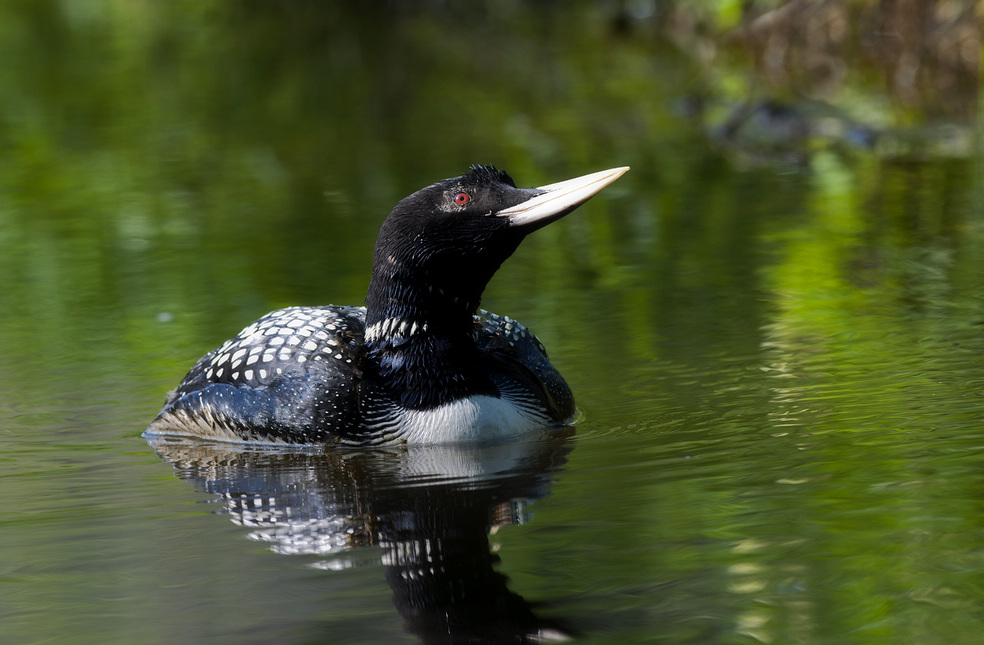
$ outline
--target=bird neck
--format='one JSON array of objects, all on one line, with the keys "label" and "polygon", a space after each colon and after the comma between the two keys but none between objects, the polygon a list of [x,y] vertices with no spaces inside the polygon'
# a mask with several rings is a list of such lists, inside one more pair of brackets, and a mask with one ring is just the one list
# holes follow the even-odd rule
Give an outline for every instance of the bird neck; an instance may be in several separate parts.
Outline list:
[{"label": "bird neck", "polygon": [[473,315],[477,310],[485,283],[481,281],[477,288],[473,279],[470,291],[453,279],[409,280],[398,272],[389,274],[374,272],[367,299],[365,342],[369,352],[370,364],[378,380],[393,398],[408,407],[419,408],[433,407],[472,394],[497,394],[496,389],[483,369],[484,361],[475,343]]},{"label": "bird neck", "polygon": [[419,336],[430,335],[447,337],[451,342],[471,338],[472,317],[479,305],[484,282],[476,287],[454,284],[454,279],[442,278],[428,280],[410,279],[399,273],[384,275],[374,272],[366,301],[366,343],[372,347],[398,347],[403,343]]}]

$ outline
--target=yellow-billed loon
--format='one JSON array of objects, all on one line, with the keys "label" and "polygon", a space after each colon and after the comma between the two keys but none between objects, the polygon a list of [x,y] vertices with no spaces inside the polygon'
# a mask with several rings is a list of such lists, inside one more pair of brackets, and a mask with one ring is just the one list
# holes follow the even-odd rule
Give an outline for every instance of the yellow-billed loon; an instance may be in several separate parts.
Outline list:
[{"label": "yellow-billed loon", "polygon": [[196,436],[215,440],[300,444],[444,443],[502,438],[571,420],[576,410],[569,386],[549,361],[542,345],[524,326],[507,317],[477,310],[486,283],[528,234],[568,214],[629,170],[624,166],[537,188],[519,190],[507,173],[490,166],[473,166],[468,173],[431,185],[401,200],[383,223],[376,244],[366,306],[291,307],[269,313],[199,360],[168,398],[164,407],[147,429],[147,434]]}]

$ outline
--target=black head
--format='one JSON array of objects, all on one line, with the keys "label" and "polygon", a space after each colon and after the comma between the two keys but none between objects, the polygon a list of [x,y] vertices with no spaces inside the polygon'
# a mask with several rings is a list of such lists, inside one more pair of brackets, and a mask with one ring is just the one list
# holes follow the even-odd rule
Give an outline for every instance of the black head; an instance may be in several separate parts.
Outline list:
[{"label": "black head", "polygon": [[382,226],[377,242],[374,260],[374,278],[377,271],[411,270],[416,274],[414,279],[423,280],[447,275],[451,272],[466,272],[475,279],[485,276],[482,286],[508,256],[513,253],[525,234],[520,228],[511,227],[508,219],[495,216],[501,210],[529,200],[537,194],[535,189],[518,189],[509,175],[491,166],[473,166],[471,171],[459,177],[448,179],[418,191],[400,201]]},{"label": "black head", "polygon": [[372,279],[367,300],[367,325],[391,318],[419,320],[422,316],[433,324],[459,311],[470,315],[477,307],[482,291],[502,262],[512,254],[527,234],[567,214],[620,176],[627,168],[614,169],[539,188],[519,189],[507,173],[490,166],[473,166],[468,173],[433,184],[401,200],[383,224],[376,244]]}]

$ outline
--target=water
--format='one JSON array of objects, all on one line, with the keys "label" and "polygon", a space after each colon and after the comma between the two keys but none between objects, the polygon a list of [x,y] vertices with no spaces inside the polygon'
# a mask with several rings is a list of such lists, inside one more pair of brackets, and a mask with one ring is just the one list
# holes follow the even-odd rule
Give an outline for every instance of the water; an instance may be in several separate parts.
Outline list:
[{"label": "water", "polygon": [[[5,643],[128,643],[497,642],[528,632],[586,643],[977,643],[984,628],[984,525],[981,521],[984,407],[984,188],[972,122],[951,115],[943,122],[893,112],[876,82],[852,88],[841,101],[879,129],[877,147],[826,138],[763,140],[759,134],[723,136],[715,115],[748,71],[721,63],[709,83],[698,61],[667,45],[637,2],[625,24],[590,6],[521,8],[494,2],[482,16],[458,8],[440,17],[392,7],[389,20],[319,4],[15,3],[0,8],[0,51],[18,65],[3,66],[0,138],[0,482],[7,510],[0,518],[0,623]],[[143,439],[140,433],[194,360],[268,310],[291,304],[359,304],[368,283],[372,244],[382,217],[399,197],[477,162],[501,164],[524,186],[550,182],[608,167],[631,164],[632,171],[578,212],[530,237],[491,283],[482,306],[524,321],[539,335],[573,388],[583,415],[575,430],[502,446],[332,453],[246,449]],[[682,107],[691,95],[719,91],[703,123]]]}]

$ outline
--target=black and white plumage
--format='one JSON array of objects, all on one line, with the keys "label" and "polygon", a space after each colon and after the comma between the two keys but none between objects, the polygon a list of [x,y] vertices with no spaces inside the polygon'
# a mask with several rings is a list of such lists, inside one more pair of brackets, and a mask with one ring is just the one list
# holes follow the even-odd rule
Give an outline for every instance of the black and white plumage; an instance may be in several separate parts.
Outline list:
[{"label": "black and white plumage", "polygon": [[366,306],[293,307],[269,313],[199,361],[169,397],[146,433],[184,435],[220,440],[300,444],[442,443],[503,438],[572,419],[575,409],[570,388],[549,361],[541,343],[519,322],[478,310],[481,294],[491,277],[527,234],[565,215],[621,176],[628,168],[613,169],[538,188],[518,189],[507,174],[489,166],[474,166],[469,173],[431,185],[400,201],[383,224],[377,242]]}]

